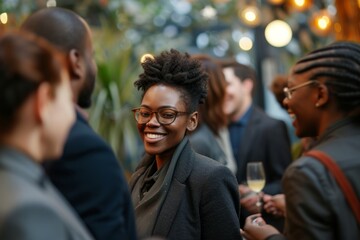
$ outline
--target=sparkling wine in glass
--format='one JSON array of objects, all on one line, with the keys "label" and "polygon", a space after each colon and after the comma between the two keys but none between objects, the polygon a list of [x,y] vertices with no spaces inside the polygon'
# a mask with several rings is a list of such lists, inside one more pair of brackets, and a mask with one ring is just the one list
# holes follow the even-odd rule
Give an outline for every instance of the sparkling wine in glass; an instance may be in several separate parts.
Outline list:
[{"label": "sparkling wine in glass", "polygon": [[261,203],[259,194],[264,187],[265,185],[265,175],[264,168],[262,162],[249,162],[247,165],[247,184],[249,188],[255,192],[258,196],[258,200],[256,204],[256,206],[260,207]]}]

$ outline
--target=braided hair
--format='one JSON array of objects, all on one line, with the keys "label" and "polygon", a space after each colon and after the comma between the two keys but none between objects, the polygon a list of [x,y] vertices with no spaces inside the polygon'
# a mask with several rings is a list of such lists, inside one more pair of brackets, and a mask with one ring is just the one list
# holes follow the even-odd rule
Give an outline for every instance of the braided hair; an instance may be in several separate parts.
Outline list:
[{"label": "braided hair", "polygon": [[186,104],[188,112],[192,112],[196,111],[199,103],[204,103],[207,93],[207,84],[208,76],[203,70],[201,64],[198,60],[191,59],[189,54],[186,53],[182,54],[176,50],[172,49],[169,51],[165,51],[153,58],[146,58],[142,65],[144,72],[139,75],[139,79],[135,81],[134,85],[138,88],[137,89],[143,91],[142,98],[148,89],[154,85],[158,85],[161,84],[175,87],[179,89]]},{"label": "braided hair", "polygon": [[325,78],[325,84],[328,86],[330,94],[334,97],[339,109],[345,112],[350,112],[360,107],[360,44],[352,42],[344,42],[336,42],[330,45],[312,52],[297,62],[293,70],[294,74],[299,74],[311,71],[312,73],[310,79],[314,80],[321,77]]}]

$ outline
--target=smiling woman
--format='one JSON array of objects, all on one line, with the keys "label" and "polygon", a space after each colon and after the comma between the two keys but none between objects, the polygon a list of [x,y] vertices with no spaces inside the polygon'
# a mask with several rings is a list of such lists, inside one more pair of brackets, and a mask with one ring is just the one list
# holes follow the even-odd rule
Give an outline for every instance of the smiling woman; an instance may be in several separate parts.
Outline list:
[{"label": "smiling woman", "polygon": [[206,96],[207,84],[207,76],[202,70],[201,64],[197,60],[191,59],[188,54],[182,54],[175,50],[171,50],[153,58],[147,58],[142,64],[144,71],[134,85],[143,91],[141,106],[133,110],[140,136],[143,141],[146,154],[130,181],[133,202],[135,207],[137,227],[140,238],[158,236],[170,239],[241,239],[239,232],[239,199],[236,180],[232,173],[224,166],[211,159],[194,152],[186,135],[197,127],[198,121],[198,104],[203,103]]}]

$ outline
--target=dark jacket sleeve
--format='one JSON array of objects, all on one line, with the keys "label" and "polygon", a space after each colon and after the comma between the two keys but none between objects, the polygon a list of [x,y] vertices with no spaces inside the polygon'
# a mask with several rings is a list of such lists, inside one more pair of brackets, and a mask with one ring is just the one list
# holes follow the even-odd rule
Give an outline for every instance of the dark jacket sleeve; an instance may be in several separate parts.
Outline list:
[{"label": "dark jacket sleeve", "polygon": [[200,210],[201,218],[202,239],[242,239],[240,234],[239,215],[239,196],[237,188],[237,181],[231,172],[226,167],[220,166],[212,171],[202,189],[201,196]]},{"label": "dark jacket sleeve", "polygon": [[47,172],[51,180],[77,212],[95,238],[108,240],[115,239],[136,239],[135,224],[133,208],[127,183],[123,173],[111,148],[97,135],[92,130],[89,126],[78,122],[72,129],[65,146],[64,153],[61,159],[46,166]]}]

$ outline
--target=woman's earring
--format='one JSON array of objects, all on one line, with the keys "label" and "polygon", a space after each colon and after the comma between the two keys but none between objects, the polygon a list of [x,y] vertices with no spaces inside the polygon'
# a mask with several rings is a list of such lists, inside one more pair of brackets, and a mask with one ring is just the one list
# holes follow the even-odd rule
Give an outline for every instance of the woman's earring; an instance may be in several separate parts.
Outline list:
[{"label": "woman's earring", "polygon": [[319,107],[320,105],[321,104],[317,103],[316,102],[315,107]]}]

